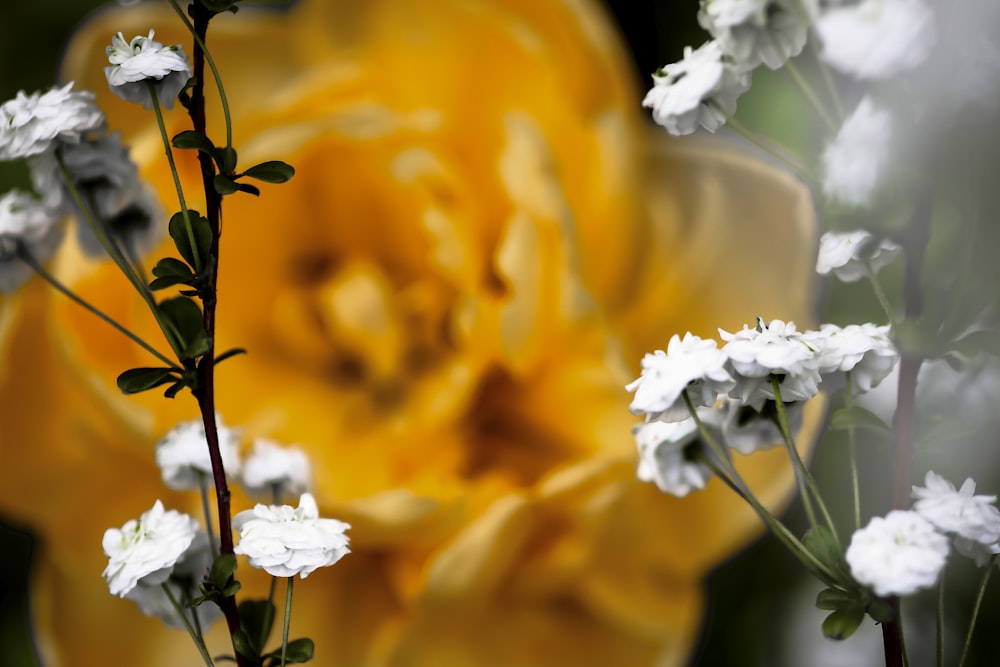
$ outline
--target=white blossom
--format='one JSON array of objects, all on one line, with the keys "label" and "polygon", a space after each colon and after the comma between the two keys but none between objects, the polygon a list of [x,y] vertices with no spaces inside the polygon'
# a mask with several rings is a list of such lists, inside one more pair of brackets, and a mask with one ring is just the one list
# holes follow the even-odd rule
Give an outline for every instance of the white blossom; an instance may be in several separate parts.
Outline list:
[{"label": "white blossom", "polygon": [[150,83],[155,89],[157,101],[168,109],[172,108],[174,101],[191,76],[191,70],[181,45],[166,46],[153,39],[155,30],[150,30],[146,37],[136,36],[128,43],[121,32],[113,36],[111,46],[105,48],[110,64],[104,71],[111,91],[126,101],[141,103],[145,109],[152,109],[153,103],[149,88]]},{"label": "white blossom", "polygon": [[[169,627],[183,629],[184,623],[162,587],[163,583],[169,588],[175,600],[183,609],[185,601],[194,599],[200,595],[199,586],[203,581],[213,561],[213,554],[207,534],[203,531],[199,531],[182,557],[178,560],[166,582],[159,584],[148,584],[141,580],[124,598],[133,601],[144,615],[159,618]],[[198,621],[202,628],[206,628],[210,623],[221,616],[221,611],[217,604],[203,603],[193,608],[197,613]],[[190,615],[193,610],[187,609],[185,613]]]},{"label": "white blossom", "polygon": [[250,566],[263,570],[276,577],[291,577],[297,574],[303,579],[318,568],[334,564],[350,551],[348,547],[349,540],[345,532],[351,525],[337,520],[320,518],[315,500],[310,493],[301,495],[298,507],[257,504],[252,510],[240,512],[233,518],[233,527],[240,531],[240,542],[234,549],[235,553],[247,556]]},{"label": "white blossom", "polygon": [[773,69],[779,69],[789,58],[799,55],[806,42],[809,28],[816,11],[816,0],[703,0],[698,16],[699,23],[718,41],[723,52],[732,57],[739,68],[749,70],[762,63]]},{"label": "white blossom", "polygon": [[877,239],[863,229],[850,232],[827,232],[821,237],[817,259],[816,269],[819,274],[826,275],[831,273],[844,283],[854,282],[867,276],[869,268],[874,275],[901,254],[901,248],[896,244],[886,239]]},{"label": "white blossom", "polygon": [[[156,445],[155,459],[165,485],[174,490],[193,490],[201,488],[203,479],[212,480],[212,467],[203,422],[199,420],[180,423],[173,429]],[[216,420],[220,452],[224,469],[229,478],[238,475],[240,466],[238,451],[238,434],[224,426],[217,415]]]},{"label": "white blossom", "polygon": [[54,254],[62,238],[61,227],[58,219],[51,210],[33,196],[23,191],[12,190],[0,197],[0,293],[11,294],[34,275],[34,270],[18,256],[19,250],[28,253],[37,263],[44,263]]},{"label": "white blossom", "polygon": [[[759,410],[750,405],[742,405],[733,400],[725,399],[719,406],[723,415],[721,423],[722,436],[727,446],[745,455],[783,445],[784,439],[777,422],[778,417],[776,404],[773,400],[765,402]],[[794,439],[803,426],[803,402],[797,402],[784,404],[790,434]]]},{"label": "white blossom", "polygon": [[666,66],[653,75],[654,86],[646,93],[642,106],[653,109],[653,119],[674,135],[690,135],[700,126],[713,133],[724,124],[726,116],[735,113],[737,98],[750,87],[750,73],[737,70],[729,57],[725,55],[716,41],[710,41],[695,50],[685,47],[683,60]]},{"label": "white blossom", "polygon": [[727,358],[717,347],[716,340],[698,338],[687,332],[682,340],[676,333],[668,342],[667,353],[660,350],[645,355],[641,363],[641,376],[625,387],[629,391],[635,391],[635,396],[629,408],[634,415],[646,414],[647,419],[658,419],[664,421],[675,421],[687,419],[690,415],[681,395],[686,390],[693,406],[711,406],[716,400],[718,395],[734,389],[735,381],[725,369]]},{"label": "white blossom", "polygon": [[280,494],[299,495],[308,489],[311,477],[311,466],[308,458],[302,449],[294,446],[283,446],[264,438],[258,438],[254,441],[252,453],[245,459],[242,468],[242,483],[248,493],[270,493],[276,486]]},{"label": "white blossom", "polygon": [[60,88],[53,88],[44,93],[36,92],[29,96],[22,91],[18,92],[15,98],[0,105],[0,160],[12,160],[42,153],[61,143],[66,144],[78,143],[86,133],[104,128],[105,116],[95,105],[93,91],[72,91],[73,81]]},{"label": "white blossom", "polygon": [[985,545],[993,545],[1000,541],[1000,512],[996,505],[997,495],[975,495],[975,481],[968,477],[958,491],[948,480],[932,471],[927,471],[925,478],[925,486],[912,486],[912,493],[915,500],[913,510],[944,532]]},{"label": "white blossom", "polygon": [[757,327],[750,329],[745,324],[743,330],[733,333],[719,329],[720,336],[727,342],[721,350],[729,357],[728,366],[737,384],[729,394],[733,398],[760,411],[766,401],[776,399],[771,379],[778,378],[782,401],[787,403],[809,399],[817,394],[820,376],[817,370],[819,362],[816,352],[796,329],[794,323],[774,320],[767,324],[759,317]]},{"label": "white blossom", "polygon": [[846,386],[847,373],[850,373],[852,392],[864,393],[879,385],[891,372],[900,357],[889,337],[889,327],[866,323],[859,325],[848,325],[842,328],[832,324],[824,324],[819,331],[806,332],[803,337],[816,349],[819,356],[819,371],[822,377],[822,388],[828,391],[838,391]]},{"label": "white blossom", "polygon": [[[650,422],[636,426],[633,431],[639,455],[637,478],[644,482],[654,482],[660,490],[676,497],[685,497],[693,491],[703,489],[712,473],[708,466],[694,458],[696,453],[703,447],[697,426],[693,419],[669,423],[661,422]],[[699,410],[699,417],[707,415],[707,411]]]},{"label": "white blossom", "polygon": [[824,193],[830,198],[857,206],[867,205],[876,190],[884,179],[889,163],[892,134],[892,121],[889,112],[876,106],[867,95],[844,122],[835,138],[827,146],[822,155],[823,185]]},{"label": "white blossom", "polygon": [[878,596],[905,595],[933,586],[945,564],[949,549],[948,539],[917,512],[894,510],[885,517],[875,517],[863,528],[855,532],[846,553],[846,559],[852,574],[859,583],[871,587]]},{"label": "white blossom", "polygon": [[109,562],[102,575],[106,578],[112,594],[123,597],[136,587],[140,581],[147,585],[158,585],[168,579],[174,567],[187,551],[198,531],[198,525],[195,519],[188,515],[172,510],[166,512],[158,499],[152,508],[146,512],[137,520],[130,520],[120,529],[111,528],[104,533],[102,545]]},{"label": "white blossom", "polygon": [[827,9],[816,19],[815,29],[822,44],[822,58],[840,72],[862,79],[887,79],[903,71],[914,69],[926,61],[936,40],[935,20],[934,13],[923,0],[862,0],[856,3],[834,6]]}]

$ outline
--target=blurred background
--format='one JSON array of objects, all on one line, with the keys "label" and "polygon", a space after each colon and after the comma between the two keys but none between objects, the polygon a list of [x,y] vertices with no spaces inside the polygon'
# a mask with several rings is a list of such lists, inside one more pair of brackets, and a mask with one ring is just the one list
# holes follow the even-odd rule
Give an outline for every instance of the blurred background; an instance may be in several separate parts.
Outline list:
[{"label": "blurred background", "polygon": [[[839,645],[822,638],[819,625],[824,615],[811,605],[819,588],[774,541],[765,539],[716,570],[707,583],[709,599],[703,634],[692,666],[730,665],[770,667],[775,665],[858,666],[882,664],[880,631],[867,622],[857,638]],[[1000,386],[995,368],[977,360],[972,384],[960,384],[944,364],[931,364],[921,387],[923,425],[944,436],[918,452],[918,468],[931,467],[957,483],[973,473],[983,494],[1000,489],[995,453]],[[29,92],[53,85],[62,47],[77,22],[102,3],[97,0],[4,0],[0,5],[0,99],[10,99],[20,88]],[[684,45],[700,45],[706,37],[696,23],[697,0],[633,0],[608,3],[607,8],[615,17],[633,55],[636,84],[645,91],[652,70],[680,58]],[[15,666],[36,664],[28,639],[26,584],[31,537],[16,527],[1,527],[0,550],[0,663]],[[803,104],[785,76],[757,71],[752,92],[740,101],[739,116],[745,124],[792,146],[814,150],[822,138],[806,121]],[[828,286],[817,309],[826,321],[842,323],[883,320],[867,285]],[[864,443],[863,486],[866,514],[884,513],[889,505],[885,472],[889,466],[892,448],[885,442]],[[1000,597],[995,586],[989,589],[969,665],[1000,665],[1000,635],[992,630],[1000,619]],[[821,444],[814,463],[822,487],[846,500],[849,482],[844,462],[845,442],[836,433]],[[933,599],[920,598],[908,622],[911,659],[914,665],[931,664],[925,643],[933,640]],[[949,578],[948,606],[950,646],[960,644],[977,581]],[[0,164],[0,192],[29,181],[19,165]],[[872,408],[891,419],[892,389],[888,380],[882,393],[871,400]],[[897,293],[902,273],[898,265],[885,271],[889,294]],[[943,250],[935,270],[948,271],[954,259]],[[788,518],[800,533],[805,523],[794,506]],[[980,240],[986,249],[997,247],[996,232]],[[846,526],[850,510],[846,504],[835,509]],[[996,298],[994,293],[975,296],[989,303]],[[0,447],[26,446],[22,443],[0,442]]]}]

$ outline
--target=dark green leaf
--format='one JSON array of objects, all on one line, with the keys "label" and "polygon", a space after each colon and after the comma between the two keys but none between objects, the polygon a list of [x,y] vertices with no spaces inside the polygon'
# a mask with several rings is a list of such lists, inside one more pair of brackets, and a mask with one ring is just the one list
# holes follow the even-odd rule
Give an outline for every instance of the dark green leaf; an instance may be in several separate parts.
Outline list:
[{"label": "dark green leaf", "polygon": [[151,271],[156,278],[150,282],[150,287],[153,291],[179,284],[188,284],[196,277],[187,264],[174,258],[162,258]]},{"label": "dark green leaf", "polygon": [[215,149],[212,155],[219,169],[222,174],[230,174],[234,172],[236,168],[238,155],[235,149],[230,146]]},{"label": "dark green leaf", "polygon": [[211,140],[204,134],[193,130],[186,130],[179,133],[172,138],[171,142],[174,147],[181,149],[194,149],[205,152],[211,156],[215,150],[215,147]]},{"label": "dark green leaf", "polygon": [[238,653],[248,658],[255,659],[259,657],[259,653],[255,649],[245,631],[241,629],[232,635],[232,640],[234,647]]},{"label": "dark green leaf", "polygon": [[223,361],[237,355],[243,354],[247,354],[246,349],[242,348],[232,348],[218,355],[215,359],[215,364],[217,365]]},{"label": "dark green leaf", "polygon": [[[158,305],[159,309],[164,316],[174,327],[179,338],[179,349],[184,350],[193,346],[200,346],[199,339],[205,336],[202,313],[200,308],[195,301],[187,297],[180,296],[165,300]],[[184,355],[185,360],[193,357]]]},{"label": "dark green leaf", "polygon": [[842,408],[837,410],[832,414],[830,422],[830,428],[835,430],[846,429],[852,426],[859,428],[867,428],[879,430],[887,433],[891,431],[890,427],[879,417],[872,412],[860,406],[853,406],[850,408]]},{"label": "dark green leaf", "polygon": [[260,196],[260,191],[257,187],[250,184],[243,183],[239,183],[237,186],[239,191],[248,193],[254,196]]},{"label": "dark green leaf", "polygon": [[240,603],[238,609],[241,627],[244,629],[251,644],[258,655],[264,648],[271,633],[275,616],[275,609],[272,601],[266,600],[247,600]]},{"label": "dark green leaf", "polygon": [[168,230],[180,255],[187,261],[190,266],[206,267],[211,245],[211,228],[208,220],[200,215],[197,211],[189,210],[188,213],[190,217],[195,246],[191,245],[183,212],[176,213],[171,218],[168,225]]},{"label": "dark green leaf", "polygon": [[182,359],[195,359],[207,353],[210,347],[210,340],[206,333],[203,331],[193,339],[190,340],[184,349],[181,356]]},{"label": "dark green leaf", "polygon": [[876,622],[885,623],[892,621],[897,616],[893,606],[887,600],[880,598],[874,598],[869,603],[867,609],[868,613]]},{"label": "dark green leaf", "polygon": [[236,662],[235,656],[225,655],[212,656],[213,661],[218,662]]},{"label": "dark green leaf", "polygon": [[864,618],[865,610],[860,604],[845,607],[834,611],[825,618],[822,624],[823,634],[830,639],[841,640],[848,638],[857,630]]},{"label": "dark green leaf", "polygon": [[224,587],[230,579],[235,571],[237,565],[236,556],[232,554],[222,554],[215,558],[212,564],[210,572],[210,580],[220,589]]},{"label": "dark green leaf", "polygon": [[187,386],[184,382],[178,381],[173,384],[164,391],[164,397],[173,399],[176,395],[178,393]]},{"label": "dark green leaf", "polygon": [[292,178],[295,172],[294,168],[289,164],[279,161],[267,161],[251,167],[245,171],[243,175],[262,181],[270,183],[282,183],[286,182]]},{"label": "dark green leaf", "polygon": [[237,592],[241,589],[241,583],[235,580],[222,588],[221,595],[226,598],[235,596]]},{"label": "dark green leaf", "polygon": [[217,174],[213,180],[213,185],[217,193],[224,195],[232,194],[238,191],[238,185],[233,180],[222,174]]},{"label": "dark green leaf", "polygon": [[140,393],[172,381],[175,377],[170,368],[133,368],[125,371],[118,376],[117,383],[120,390],[126,394]]},{"label": "dark green leaf", "polygon": [[[300,638],[288,642],[286,649],[286,663],[305,663],[312,659],[314,654],[314,644],[312,640],[308,638]],[[281,653],[281,649],[279,648],[269,653],[265,656],[275,661],[270,664],[279,664]]]},{"label": "dark green leaf", "polygon": [[848,593],[838,589],[828,588],[819,592],[815,603],[816,607],[822,610],[835,610],[841,608],[850,603],[856,602],[855,598]]}]

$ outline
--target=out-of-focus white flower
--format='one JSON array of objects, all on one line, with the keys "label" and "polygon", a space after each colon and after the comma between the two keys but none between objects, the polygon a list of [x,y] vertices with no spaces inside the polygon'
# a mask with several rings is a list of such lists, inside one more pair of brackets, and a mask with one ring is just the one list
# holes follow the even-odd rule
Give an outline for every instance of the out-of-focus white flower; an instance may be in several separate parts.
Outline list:
[{"label": "out-of-focus white flower", "polygon": [[666,353],[660,350],[645,355],[641,363],[641,376],[625,387],[629,391],[635,391],[635,396],[629,408],[634,415],[646,414],[647,419],[658,419],[664,421],[678,421],[688,418],[690,414],[683,400],[682,393],[686,390],[694,407],[713,405],[720,393],[726,393],[734,388],[736,382],[725,369],[727,358],[717,347],[716,341],[697,337],[687,332],[682,340],[677,334],[670,339]]},{"label": "out-of-focus white flower", "polygon": [[745,405],[750,405],[760,411],[766,401],[776,399],[771,381],[772,377],[778,378],[782,400],[786,403],[807,400],[817,394],[820,376],[817,370],[819,362],[818,355],[797,330],[794,323],[774,320],[767,324],[759,317],[757,326],[751,329],[745,325],[743,330],[733,333],[719,329],[720,336],[727,342],[721,350],[729,357],[728,366],[736,380],[736,386],[729,395]]},{"label": "out-of-focus white flower", "polygon": [[891,117],[889,112],[876,106],[867,95],[845,121],[833,141],[828,144],[822,155],[823,179],[823,191],[828,197],[857,206],[867,205],[883,179],[889,164],[892,129]]},{"label": "out-of-focus white flower", "polygon": [[846,553],[846,559],[852,574],[859,583],[871,587],[878,596],[905,595],[933,586],[945,564],[949,549],[948,539],[917,512],[894,510],[885,517],[875,517],[863,528],[855,532]]},{"label": "out-of-focus white flower", "polygon": [[[156,445],[155,458],[165,484],[173,490],[193,490],[200,489],[204,478],[211,479],[212,469],[203,422],[199,420],[180,423],[173,429]],[[238,452],[238,434],[224,426],[217,415],[216,420],[221,458],[228,479],[239,475],[240,463]]]},{"label": "out-of-focus white flower", "polygon": [[820,331],[804,332],[804,339],[817,350],[819,357],[819,371],[822,377],[822,388],[828,391],[837,391],[845,387],[848,371],[851,377],[852,391],[856,393],[865,393],[880,384],[891,372],[898,360],[899,355],[888,335],[889,327],[866,323],[861,325],[849,325],[842,328],[832,324],[823,324]]},{"label": "out-of-focus white flower", "polygon": [[139,103],[146,109],[151,109],[153,105],[149,84],[153,84],[158,102],[170,110],[174,101],[191,76],[191,70],[181,45],[166,46],[153,39],[155,30],[150,30],[147,37],[137,36],[127,43],[121,31],[113,36],[111,46],[105,48],[110,64],[104,71],[111,91],[124,100]]},{"label": "out-of-focus white flower", "polygon": [[912,493],[915,500],[913,510],[944,532],[985,545],[993,545],[1000,541],[1000,512],[996,505],[997,496],[975,495],[975,482],[969,477],[957,491],[948,480],[932,471],[927,471],[925,478],[925,486],[912,486]]},{"label": "out-of-focus white flower", "polygon": [[746,70],[753,69],[762,63],[773,69],[779,69],[789,58],[799,55],[806,42],[809,28],[817,10],[816,0],[703,0],[698,16],[699,22],[719,43],[723,52],[733,57],[738,68]]},{"label": "out-of-focus white flower", "polygon": [[[676,497],[685,497],[693,491],[703,489],[712,473],[704,463],[697,460],[696,456],[704,447],[696,423],[692,418],[684,421],[667,423],[661,422],[651,422],[636,426],[633,431],[639,454],[637,477],[642,482],[654,482],[660,490]],[[699,417],[708,417],[708,410],[699,409]]]},{"label": "out-of-focus white flower", "polygon": [[[166,229],[164,212],[157,198],[139,176],[137,167],[130,157],[128,148],[123,146],[118,133],[85,139],[77,144],[64,147],[60,154],[77,191],[108,236],[136,257],[140,257],[159,244]],[[29,160],[35,191],[46,193],[46,203],[78,216],[77,238],[83,252],[90,257],[103,258],[107,255],[94,232],[83,218],[55,157],[50,154],[42,154]]]},{"label": "out-of-focus white flower", "polygon": [[[748,405],[741,405],[734,400],[725,399],[719,407],[723,412],[721,428],[726,445],[744,455],[749,455],[757,451],[763,451],[783,444],[784,440],[777,423],[777,407],[774,401],[766,401],[760,410]],[[803,424],[803,403],[798,401],[784,405],[790,433],[794,439]]]},{"label": "out-of-focus white flower", "polygon": [[301,495],[298,507],[258,504],[251,510],[241,512],[233,518],[233,527],[240,531],[240,542],[234,549],[234,553],[246,555],[251,566],[263,570],[276,577],[291,577],[297,574],[303,579],[318,568],[334,564],[350,551],[348,547],[349,540],[345,532],[351,525],[337,520],[320,518],[315,500],[310,493]]},{"label": "out-of-focus white flower", "polygon": [[18,256],[19,248],[28,253],[37,263],[43,263],[50,259],[58,247],[62,238],[60,222],[50,209],[32,195],[18,190],[12,190],[0,197],[0,293],[11,294],[35,274],[33,269]]},{"label": "out-of-focus white flower", "polygon": [[[165,584],[169,587],[174,598],[183,609],[185,602],[200,596],[199,587],[213,560],[212,550],[207,535],[204,531],[199,531],[188,548],[175,565]],[[159,618],[169,627],[184,629],[184,623],[160,584],[150,584],[140,581],[131,591],[124,595],[125,599],[134,601],[144,615]],[[215,603],[204,603],[193,608],[197,613],[199,625],[206,629],[210,623],[221,616],[221,609]],[[191,609],[184,611],[190,615]]]},{"label": "out-of-focus white flower", "polygon": [[823,59],[838,71],[861,79],[887,79],[903,71],[914,69],[926,60],[936,40],[935,14],[923,0],[862,0],[858,3],[833,6],[822,12],[815,22],[815,28],[821,42]]},{"label": "out-of-focus white flower", "polygon": [[39,154],[49,150],[59,143],[68,144],[78,143],[86,133],[104,128],[105,116],[95,105],[93,91],[72,91],[73,81],[60,88],[54,88],[44,93],[36,92],[29,96],[22,91],[18,92],[15,98],[0,105],[0,160],[13,160]]},{"label": "out-of-focus white flower", "polygon": [[869,232],[862,230],[842,233],[836,232],[826,232],[820,240],[816,269],[819,274],[824,275],[832,273],[844,283],[854,282],[867,276],[869,267],[874,274],[890,263],[901,254],[901,248],[896,244],[886,239],[876,240]]},{"label": "out-of-focus white flower", "polygon": [[121,529],[109,528],[103,536],[102,545],[109,562],[102,575],[106,578],[112,594],[123,597],[135,588],[140,581],[147,585],[158,585],[167,580],[175,566],[188,550],[198,531],[198,525],[194,517],[172,510],[166,512],[158,499],[152,508],[146,512],[137,520],[129,520]]},{"label": "out-of-focus white flower", "polygon": [[710,41],[695,50],[685,47],[683,60],[666,66],[653,75],[654,86],[646,93],[642,106],[653,109],[653,119],[674,135],[690,135],[700,126],[713,133],[724,124],[726,116],[735,113],[737,98],[750,87],[750,73],[737,70],[729,57],[725,55],[716,41]]},{"label": "out-of-focus white flower", "polygon": [[275,442],[264,438],[258,438],[254,441],[252,453],[245,459],[242,468],[242,482],[246,492],[255,494],[270,493],[276,486],[279,494],[300,495],[308,489],[311,477],[311,466],[308,458],[303,450],[294,446],[282,446]]}]

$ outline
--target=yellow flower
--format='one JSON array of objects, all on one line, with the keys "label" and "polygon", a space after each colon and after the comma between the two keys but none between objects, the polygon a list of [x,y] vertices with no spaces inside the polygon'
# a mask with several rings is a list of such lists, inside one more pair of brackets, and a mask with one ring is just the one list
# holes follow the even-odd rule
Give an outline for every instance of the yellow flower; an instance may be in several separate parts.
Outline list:
[{"label": "yellow flower", "polygon": [[[756,519],[720,484],[681,502],[637,481],[626,385],[644,353],[687,329],[704,336],[763,317],[808,322],[814,234],[809,197],[795,180],[719,143],[670,141],[646,129],[621,47],[607,20],[591,2],[563,0],[375,1],[304,0],[285,13],[223,15],[210,27],[209,42],[227,83],[241,164],[283,158],[298,169],[292,182],[225,200],[217,349],[245,346],[250,354],[224,363],[217,373],[218,410],[228,424],[306,448],[317,472],[314,493],[324,515],[351,522],[351,555],[297,587],[292,635],[315,638],[317,665],[416,667],[675,665],[686,660],[700,624],[705,573],[760,531]],[[176,665],[198,659],[188,641],[109,594],[101,580],[100,534],[161,496],[167,506],[195,511],[195,500],[162,489],[151,447],[176,422],[197,414],[189,395],[167,402],[155,392],[125,399],[113,386],[117,372],[152,362],[141,349],[36,283],[24,292],[3,350],[0,396],[6,462],[0,469],[0,511],[38,530],[33,596],[36,629],[49,665]],[[113,97],[100,82],[104,45],[113,33],[144,34],[152,25],[164,43],[188,42],[165,7],[139,7],[102,13],[82,29],[67,54],[71,77],[98,91],[112,129],[121,129],[166,202],[174,199],[150,114]],[[158,339],[138,300],[109,265],[89,266],[70,247],[60,257],[58,271],[80,292],[151,341]],[[778,504],[790,490],[790,470],[778,450],[745,460],[744,473],[768,503]],[[179,154],[190,200],[198,208],[194,159]],[[244,566],[239,573],[256,595],[267,585]],[[167,118],[174,132],[188,126],[177,107]],[[212,635],[213,654],[228,647],[219,627]]]}]

